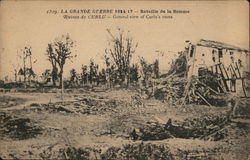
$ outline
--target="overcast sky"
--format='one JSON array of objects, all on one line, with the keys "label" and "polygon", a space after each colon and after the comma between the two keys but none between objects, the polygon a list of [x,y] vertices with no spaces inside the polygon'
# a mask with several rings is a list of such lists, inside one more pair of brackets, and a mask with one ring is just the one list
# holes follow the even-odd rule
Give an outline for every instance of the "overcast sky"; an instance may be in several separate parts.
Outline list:
[{"label": "overcast sky", "polygon": [[[230,1],[216,2],[209,1],[201,2],[197,1],[189,2],[182,1],[177,3],[172,1],[168,2],[158,1],[153,3],[149,1],[125,2],[122,1],[118,2],[114,1],[108,2],[84,2],[76,1],[72,2],[64,1],[60,2],[52,1],[31,1],[21,2],[13,1],[7,2],[5,1],[0,3],[0,66],[1,78],[7,75],[13,75],[14,68],[22,63],[16,56],[19,51],[26,46],[32,46],[33,59],[37,59],[37,61],[33,66],[36,73],[40,74],[46,69],[52,68],[45,55],[47,44],[54,41],[55,38],[68,32],[77,45],[73,50],[77,57],[72,62],[68,61],[65,66],[66,76],[69,70],[74,68],[79,72],[82,64],[89,64],[90,58],[94,58],[96,62],[101,64],[103,61],[101,58],[108,43],[109,35],[105,30],[109,28],[115,32],[117,27],[130,31],[130,34],[138,44],[134,59],[136,62],[136,57],[141,56],[145,57],[149,61],[155,59],[157,55],[155,51],[158,50],[165,52],[170,51],[181,51],[185,46],[185,40],[195,41],[201,39],[205,39],[219,41],[227,43],[247,49],[249,49],[249,10],[248,3],[243,1],[239,2]],[[52,15],[46,14],[47,9],[88,9],[86,8],[97,9],[132,9],[136,10],[143,9],[165,9],[190,10],[190,14],[183,14],[173,15],[173,19],[155,19],[149,20],[141,19],[137,20],[115,19],[93,20],[66,20],[62,18],[62,14]],[[169,59],[170,61],[173,53],[169,53]]]}]

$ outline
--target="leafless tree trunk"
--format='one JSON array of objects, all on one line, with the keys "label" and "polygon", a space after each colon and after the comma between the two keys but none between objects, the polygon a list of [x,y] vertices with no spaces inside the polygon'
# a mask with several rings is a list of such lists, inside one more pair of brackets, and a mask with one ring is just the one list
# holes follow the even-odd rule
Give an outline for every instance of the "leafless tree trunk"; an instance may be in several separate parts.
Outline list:
[{"label": "leafless tree trunk", "polygon": [[20,55],[18,56],[22,59],[23,63],[23,68],[19,70],[21,71],[18,71],[23,73],[19,73],[19,74],[23,75],[24,79],[24,87],[26,88],[27,73],[26,60],[31,54],[31,47],[27,48],[29,47],[23,47],[25,48],[20,51],[22,51],[22,55]]},{"label": "leafless tree trunk", "polygon": [[58,75],[58,73],[57,64],[55,60],[55,56],[56,56],[53,50],[53,48],[52,44],[48,44],[47,51],[48,60],[51,62],[52,68],[52,73],[51,73],[53,85],[54,87],[56,86],[56,82]]},{"label": "leafless tree trunk", "polygon": [[106,56],[111,58],[118,72],[119,79],[121,82],[127,81],[127,88],[130,84],[130,77],[129,79],[130,71],[130,64],[133,53],[134,54],[138,44],[133,45],[133,40],[131,37],[125,36],[123,31],[120,30],[122,29],[118,29],[119,33],[118,36],[114,36],[108,28],[107,31],[111,37],[112,38],[110,48],[105,50]]},{"label": "leafless tree trunk", "polygon": [[[65,35],[60,36],[62,37],[57,38],[53,44],[50,44],[48,45],[47,54],[51,63],[53,67],[52,73],[54,77],[56,73],[57,75],[57,69],[56,65],[58,64],[60,70],[59,73],[60,87],[64,86],[63,85],[63,78],[64,66],[66,62],[67,59],[72,59],[70,58],[76,57],[76,55],[72,55],[71,49],[74,47],[74,40],[73,42],[68,34]],[[53,81],[53,84],[55,84],[55,78]]]}]

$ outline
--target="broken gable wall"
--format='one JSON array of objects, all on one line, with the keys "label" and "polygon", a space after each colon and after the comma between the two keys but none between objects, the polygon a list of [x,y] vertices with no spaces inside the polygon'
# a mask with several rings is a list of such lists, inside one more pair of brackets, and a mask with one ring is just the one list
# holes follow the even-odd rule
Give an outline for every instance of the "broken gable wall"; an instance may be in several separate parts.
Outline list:
[{"label": "broken gable wall", "polygon": [[[235,71],[237,79],[238,78],[236,81],[236,94],[240,96],[249,96],[249,91],[247,88],[248,85],[249,87],[249,79],[247,79],[247,72],[249,72],[249,52],[245,51],[236,50],[230,49],[224,49],[223,52],[223,63],[230,79],[234,78],[233,77],[234,72],[232,71],[232,67]],[[230,82],[231,81],[227,81],[229,87],[231,85]],[[246,92],[245,94],[244,92],[244,87]],[[239,78],[244,78],[244,80],[243,80]],[[238,70],[239,68],[239,72]]]},{"label": "broken gable wall", "polygon": [[[203,67],[207,68],[213,65],[218,62],[218,60],[217,58],[215,62],[213,62],[212,50],[213,52],[214,48],[207,47],[203,46],[196,46],[198,45],[194,46],[194,50],[193,55],[191,55],[191,51],[189,51],[188,60],[189,71],[188,72],[188,77],[193,76],[191,75],[198,76],[198,72],[199,68]],[[193,71],[192,69],[192,65],[194,65],[193,67]]]},{"label": "broken gable wall", "polygon": [[230,49],[223,49],[223,57],[222,62],[224,65],[228,73],[230,78],[232,78],[232,73],[230,71],[230,65],[235,69],[237,70],[237,66],[238,67],[240,71],[240,75],[239,76],[238,71],[236,72],[238,77],[244,77],[246,76],[246,72],[249,72],[249,52],[236,50]]},{"label": "broken gable wall", "polygon": [[[215,74],[215,69],[216,69],[215,65],[221,63],[223,64],[228,75],[228,78],[231,79],[233,78],[233,74],[236,73],[237,78],[236,83],[236,93],[244,96],[243,91],[243,84],[244,82],[247,87],[246,80],[243,82],[241,78],[246,77],[246,73],[249,72],[249,53],[250,52],[233,49],[231,49],[221,48],[222,53],[219,57],[219,49],[217,48],[198,45],[194,45],[194,51],[192,57],[191,54],[191,49],[189,50],[188,55],[188,67],[189,65],[188,77],[194,76],[198,76],[198,72],[200,67],[208,68],[208,70],[212,71],[212,67]],[[227,84],[230,88],[231,84],[231,80],[227,80]],[[218,73],[220,74],[220,70],[217,68],[218,69]],[[223,71],[224,76],[225,76],[225,72]],[[239,68],[239,73],[237,68],[237,67]]]},{"label": "broken gable wall", "polygon": [[[194,66],[192,74],[190,68],[189,71],[189,76],[193,75],[198,76],[198,72],[199,68],[204,67],[209,69],[210,71],[210,67],[215,65],[219,63],[222,63],[227,71],[230,79],[231,77],[232,79],[232,75],[230,71],[230,66],[231,64],[234,69],[239,68],[241,77],[245,77],[247,71],[248,73],[249,71],[249,52],[236,50],[232,49],[222,49],[222,54],[219,58],[219,49],[211,47],[202,46],[196,45],[194,51],[192,58],[190,55],[190,51],[189,50],[188,60],[188,64],[191,68],[193,62]],[[237,70],[237,76],[240,77]]]}]

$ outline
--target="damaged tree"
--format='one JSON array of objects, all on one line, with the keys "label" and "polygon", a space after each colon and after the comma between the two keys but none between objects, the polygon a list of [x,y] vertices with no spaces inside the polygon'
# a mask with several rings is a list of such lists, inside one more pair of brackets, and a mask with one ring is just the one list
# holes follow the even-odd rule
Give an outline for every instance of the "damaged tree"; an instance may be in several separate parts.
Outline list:
[{"label": "damaged tree", "polygon": [[54,44],[49,43],[46,51],[47,51],[48,60],[51,62],[52,67],[51,78],[52,76],[53,87],[57,86],[56,85],[56,81],[58,78],[58,71],[57,64],[55,58],[56,55],[55,54],[53,50],[53,46],[52,45]]},{"label": "damaged tree", "polygon": [[[32,65],[33,61],[32,63],[32,54],[31,47],[23,47],[25,48],[21,50],[22,53],[23,54],[18,56],[22,59],[23,63],[23,67],[19,69],[18,74],[23,76],[23,80],[25,88],[26,88],[27,77],[30,84],[31,80],[31,78],[36,76],[33,70]],[[26,62],[29,57],[30,62]],[[29,64],[29,68],[27,64],[27,63]]]},{"label": "damaged tree", "polygon": [[[48,45],[47,54],[48,58],[49,56],[49,61],[51,62],[52,66],[52,70],[54,78],[56,77],[57,73],[57,67],[56,67],[58,64],[60,71],[59,69],[59,74],[58,74],[60,82],[60,87],[62,87],[63,83],[63,78],[64,66],[66,62],[67,59],[71,59],[74,57],[76,57],[76,55],[72,55],[72,51],[71,50],[74,46],[74,42],[67,33],[66,35],[62,35],[61,37],[56,38],[54,43]],[[54,81],[53,83],[55,83]]]},{"label": "damaged tree", "polygon": [[110,57],[111,60],[112,58],[113,63],[115,66],[116,70],[117,70],[120,83],[123,83],[125,80],[127,83],[127,88],[130,84],[130,77],[129,79],[130,71],[130,65],[132,57],[133,53],[134,54],[138,44],[136,43],[135,45],[132,38],[125,35],[123,31],[119,28],[118,29],[118,36],[114,36],[111,32],[110,29],[107,29],[107,31],[111,37],[110,46],[110,47],[105,50],[106,56],[106,57]]}]

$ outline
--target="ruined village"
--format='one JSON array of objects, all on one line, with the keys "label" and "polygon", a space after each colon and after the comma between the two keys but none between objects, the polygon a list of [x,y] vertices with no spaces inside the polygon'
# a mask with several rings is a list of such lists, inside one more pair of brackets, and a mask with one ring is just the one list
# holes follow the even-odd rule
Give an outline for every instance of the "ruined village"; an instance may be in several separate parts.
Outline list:
[{"label": "ruined village", "polygon": [[13,69],[13,78],[4,77],[0,82],[0,127],[1,142],[0,146],[0,159],[55,159],[131,160],[164,160],[183,159],[188,160],[213,159],[238,160],[249,159],[250,141],[250,121],[249,94],[250,88],[249,59],[249,50],[221,42],[201,39],[196,42],[187,40],[183,50],[176,51],[177,55],[167,68],[165,64],[170,55],[162,51],[157,51],[157,55],[152,63],[140,56],[137,61],[132,61],[137,55],[137,48],[140,42],[134,41],[133,37],[128,37],[120,29],[116,33],[108,29],[106,31],[110,39],[109,45],[102,53],[103,67],[91,58],[88,64],[82,64],[81,71],[72,68],[66,77],[64,66],[78,58],[73,49],[76,43],[69,34],[63,34],[47,45],[44,51],[50,66],[44,66],[44,72],[39,76],[34,69],[36,59],[33,55],[32,46],[25,46],[20,50],[18,55],[21,65]]}]

